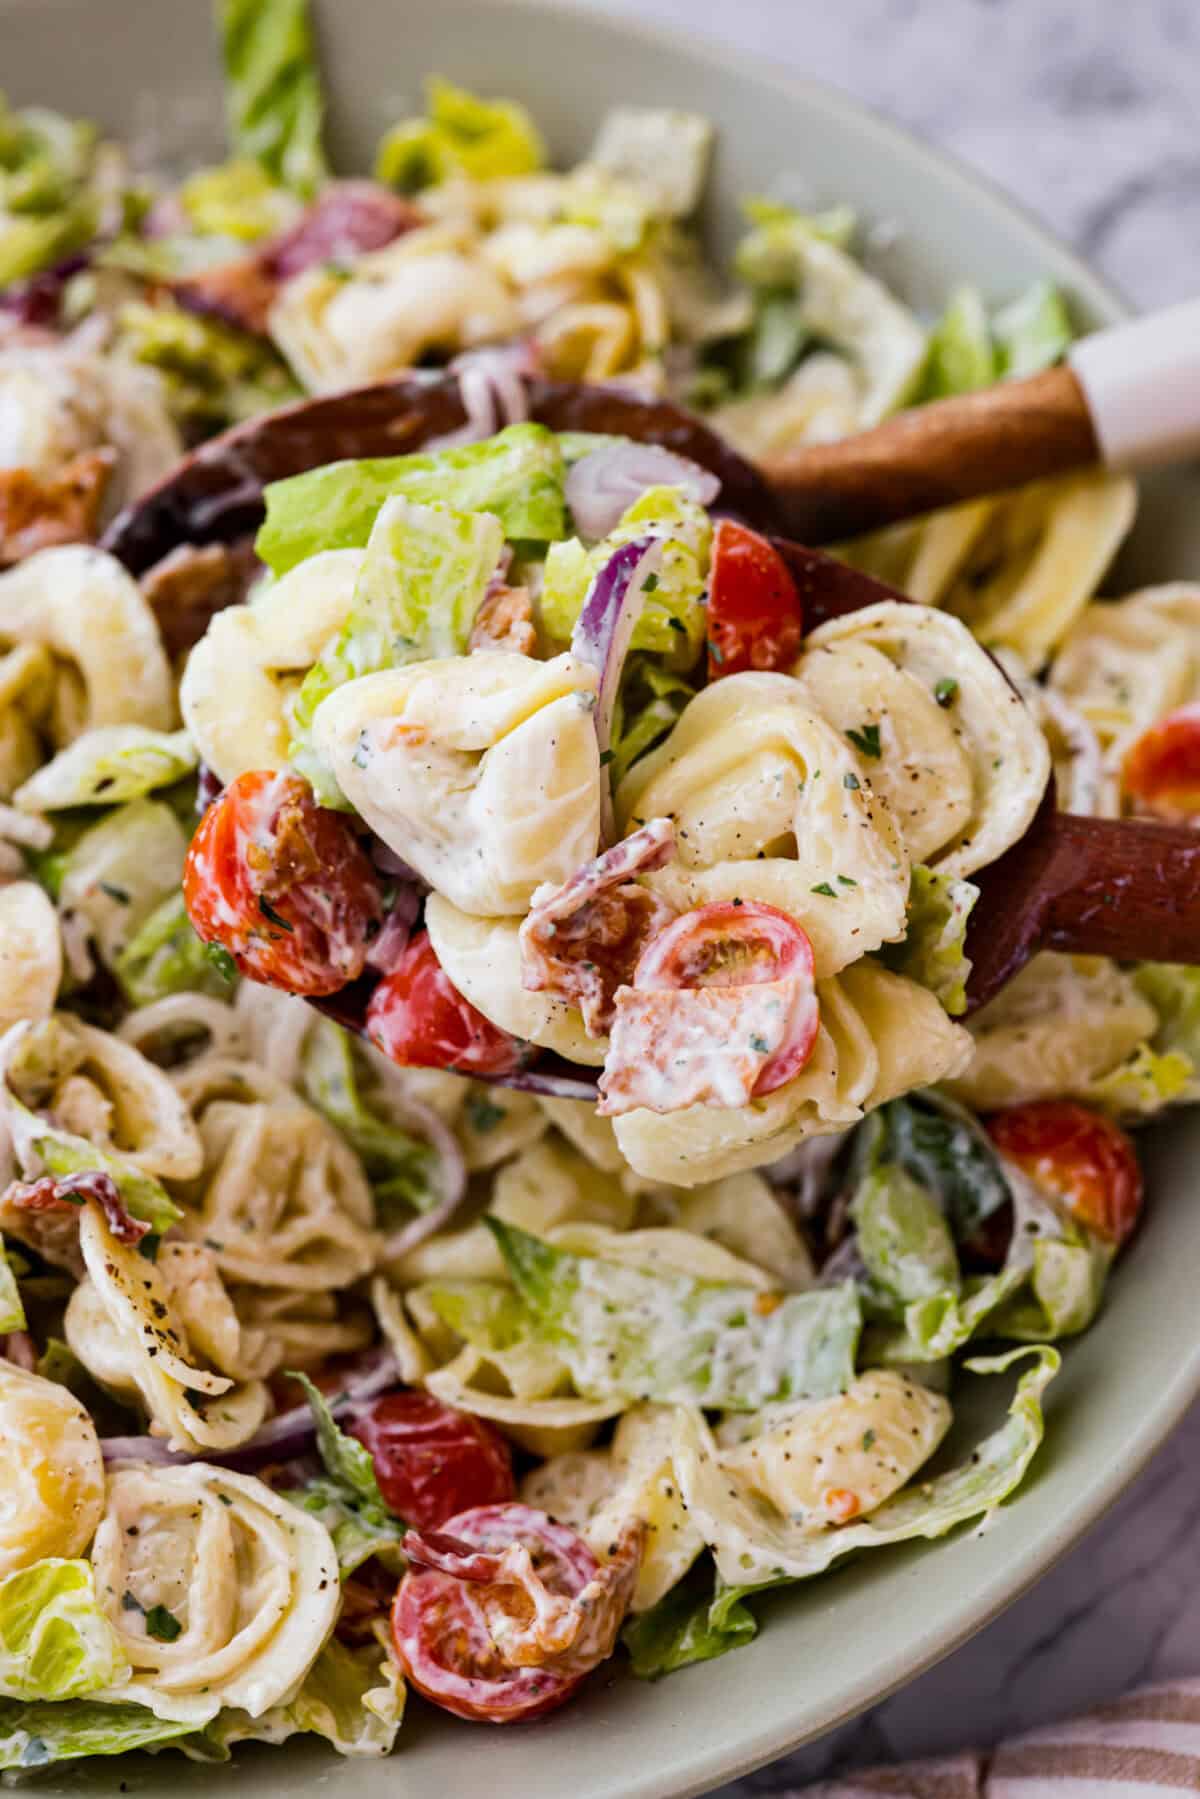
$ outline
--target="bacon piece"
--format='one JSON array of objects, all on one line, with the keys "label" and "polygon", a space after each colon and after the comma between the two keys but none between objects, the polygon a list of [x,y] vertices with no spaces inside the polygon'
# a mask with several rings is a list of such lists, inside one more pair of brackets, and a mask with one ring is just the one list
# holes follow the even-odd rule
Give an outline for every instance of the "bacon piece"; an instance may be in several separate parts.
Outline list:
[{"label": "bacon piece", "polygon": [[458,1579],[483,1585],[482,1610],[490,1637],[501,1660],[511,1668],[543,1668],[568,1677],[580,1677],[610,1656],[639,1574],[647,1527],[640,1519],[626,1523],[609,1558],[575,1596],[552,1592],[540,1578],[528,1547],[522,1542],[511,1542],[501,1554],[480,1550],[449,1534],[433,1531],[407,1531],[401,1546],[409,1561]]},{"label": "bacon piece", "polygon": [[677,915],[651,891],[636,884],[631,877],[663,866],[675,855],[674,827],[671,819],[657,818],[585,865],[557,889],[545,884],[533,893],[531,909],[520,929],[522,984],[531,991],[547,990],[580,1008],[589,1034],[604,1035],[612,1025],[616,991],[631,978],[644,945]]},{"label": "bacon piece", "polygon": [[536,631],[533,621],[532,602],[527,588],[498,584],[489,591],[481,603],[475,618],[468,641],[468,652],[502,650],[532,657],[536,647]]},{"label": "bacon piece", "polygon": [[249,254],[174,283],[171,289],[179,303],[194,311],[210,314],[259,336],[266,333],[269,312],[282,285],[296,275],[322,263],[335,262],[382,248],[425,220],[416,204],[367,179],[331,183],[292,227]]},{"label": "bacon piece", "polygon": [[68,462],[60,474],[45,478],[24,467],[0,469],[0,565],[16,564],[42,549],[70,543],[95,541],[101,510],[117,459],[115,450],[106,448],[86,452]]},{"label": "bacon piece", "polygon": [[250,585],[261,571],[250,537],[233,544],[179,545],[142,576],[141,587],[155,614],[168,654],[172,659],[195,647],[218,611],[244,601]]},{"label": "bacon piece", "polygon": [[149,1232],[151,1227],[147,1222],[133,1218],[127,1209],[113,1178],[103,1171],[85,1171],[58,1178],[47,1176],[30,1183],[13,1183],[4,1194],[2,1204],[20,1211],[37,1212],[70,1212],[92,1199],[100,1205],[113,1236],[121,1243],[138,1244]]},{"label": "bacon piece", "polygon": [[732,1109],[748,1104],[763,1069],[798,1026],[797,1007],[817,1005],[812,986],[793,975],[774,981],[749,983],[735,987],[683,988],[655,991],[623,986],[617,992],[610,1048],[600,1082],[599,1114],[614,1115],[641,1108],[661,1114],[700,1104]]}]

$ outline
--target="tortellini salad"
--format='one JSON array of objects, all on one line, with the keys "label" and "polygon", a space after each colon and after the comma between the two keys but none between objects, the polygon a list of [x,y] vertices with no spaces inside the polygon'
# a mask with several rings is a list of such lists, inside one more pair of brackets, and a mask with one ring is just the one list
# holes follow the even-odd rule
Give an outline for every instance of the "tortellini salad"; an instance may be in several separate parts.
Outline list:
[{"label": "tortellini salad", "polygon": [[[815,625],[778,549],[724,508],[718,476],[669,450],[530,422],[525,377],[621,378],[690,399],[750,453],[852,430],[913,403],[1053,362],[1071,329],[1058,295],[1041,285],[992,316],[967,292],[927,325],[856,256],[853,218],[755,201],[731,289],[705,271],[690,233],[711,133],[689,114],[618,110],[581,168],[555,175],[525,110],[433,83],[429,112],[387,135],[375,182],[332,182],[320,154],[316,65],[296,8],[266,4],[226,42],[233,120],[261,119],[275,90],[309,97],[224,163],[135,204],[118,150],[50,113],[9,114],[0,233],[0,485],[11,481],[0,538],[0,1545],[0,1769],[167,1747],[206,1761],[308,1732],[344,1755],[384,1756],[397,1742],[409,1691],[462,1719],[517,1722],[561,1705],[611,1656],[650,1678],[749,1642],[758,1590],[815,1576],[847,1555],[982,1520],[1017,1490],[1039,1446],[1060,1343],[1090,1326],[1144,1201],[1133,1126],[1200,1095],[1200,975],[1048,953],[972,1015],[968,934],[981,873],[1024,835],[1051,782],[1070,811],[1194,820],[1200,812],[1200,590],[1179,582],[1113,601],[1096,593],[1137,504],[1131,483],[1106,475],[1038,485],[840,545],[843,560],[907,592]],[[406,456],[321,466],[270,486],[255,546],[181,545],[139,580],[97,543],[105,519],[162,475],[187,441],[306,389],[319,392],[495,342],[510,346],[461,365],[465,430]],[[978,1382],[1001,1389],[1009,1411],[982,1441],[956,1415]],[[77,251],[69,280],[36,289],[21,286]]]}]

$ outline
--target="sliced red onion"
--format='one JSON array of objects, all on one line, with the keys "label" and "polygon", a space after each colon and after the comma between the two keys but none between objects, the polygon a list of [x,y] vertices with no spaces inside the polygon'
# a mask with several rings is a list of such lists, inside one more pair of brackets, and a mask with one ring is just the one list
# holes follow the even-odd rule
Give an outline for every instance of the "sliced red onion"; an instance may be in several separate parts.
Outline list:
[{"label": "sliced red onion", "polygon": [[423,448],[433,451],[484,441],[506,426],[527,422],[530,415],[530,400],[526,382],[542,374],[541,363],[535,346],[527,339],[512,344],[486,347],[465,352],[448,364],[450,372],[456,376],[466,421],[459,429],[428,440]]},{"label": "sliced red onion", "polygon": [[600,447],[581,458],[567,473],[564,492],[576,529],[586,539],[599,540],[613,530],[629,507],[648,489],[658,486],[678,486],[691,499],[705,506],[711,505],[720,492],[720,478],[702,466],[659,445],[626,441]]},{"label": "sliced red onion", "polygon": [[598,1073],[552,1056],[540,1065],[506,1074],[491,1076],[472,1075],[473,1080],[545,1097],[586,1100],[594,1104],[598,1097]]},{"label": "sliced red onion", "polygon": [[[603,766],[609,758],[612,721],[623,667],[633,632],[645,603],[647,581],[653,588],[662,566],[663,544],[659,538],[647,536],[622,545],[611,555],[592,580],[572,636],[571,648],[574,655],[597,670],[600,678],[593,718]],[[602,777],[602,837],[608,843],[614,834],[610,779]]]},{"label": "sliced red onion", "polygon": [[367,844],[373,865],[383,874],[404,882],[413,887],[419,896],[429,891],[428,885],[415,868],[396,853],[380,838],[372,837]]},{"label": "sliced red onion", "polygon": [[383,1255],[389,1259],[403,1254],[448,1224],[464,1198],[467,1182],[467,1172],[462,1150],[452,1130],[434,1109],[404,1095],[394,1095],[392,1109],[399,1122],[410,1127],[428,1142],[436,1157],[441,1193],[435,1204],[387,1236],[383,1245]]},{"label": "sliced red onion", "polygon": [[0,1339],[0,1356],[16,1366],[28,1372],[33,1372],[36,1367],[37,1357],[36,1346],[33,1339],[27,1331],[20,1330],[8,1333]]},{"label": "sliced red onion", "polygon": [[784,1190],[779,1197],[787,1199],[798,1220],[807,1221],[815,1217],[828,1193],[833,1165],[851,1134],[853,1129],[810,1138],[762,1171],[774,1188]]},{"label": "sliced red onion", "polygon": [[407,947],[421,908],[421,897],[412,885],[404,885],[398,890],[395,901],[379,934],[372,944],[366,958],[367,965],[386,976],[397,966]]},{"label": "sliced red onion", "polygon": [[[197,1455],[169,1450],[162,1438],[149,1435],[101,1438],[101,1449],[106,1463],[148,1462],[157,1465],[185,1465],[199,1460],[246,1473],[271,1463],[289,1460],[311,1446],[316,1436],[311,1410],[306,1404],[276,1415],[259,1429],[245,1444],[220,1454],[208,1453]],[[328,1403],[335,1419],[378,1395],[399,1380],[399,1367],[392,1351],[380,1347],[363,1356],[339,1395]]]}]

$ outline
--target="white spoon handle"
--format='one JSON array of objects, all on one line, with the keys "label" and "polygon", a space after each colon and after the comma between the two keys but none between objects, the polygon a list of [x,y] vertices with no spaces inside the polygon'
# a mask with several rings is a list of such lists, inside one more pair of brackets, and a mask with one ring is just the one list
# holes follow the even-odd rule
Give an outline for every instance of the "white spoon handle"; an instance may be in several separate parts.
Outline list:
[{"label": "white spoon handle", "polygon": [[1136,471],[1200,454],[1200,300],[1193,300],[1082,338],[1068,353],[1068,361],[1085,394],[1104,462],[1109,467]]}]

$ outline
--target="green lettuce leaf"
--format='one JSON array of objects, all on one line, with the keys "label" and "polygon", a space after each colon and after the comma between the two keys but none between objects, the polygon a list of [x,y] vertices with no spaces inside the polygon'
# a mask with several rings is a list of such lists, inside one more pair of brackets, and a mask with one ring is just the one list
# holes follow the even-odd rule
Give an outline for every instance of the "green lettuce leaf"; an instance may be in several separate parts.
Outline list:
[{"label": "green lettuce leaf", "polygon": [[1200,968],[1170,964],[1142,963],[1135,968],[1133,978],[1138,988],[1156,1009],[1159,1021],[1152,1041],[1154,1049],[1161,1054],[1177,1054],[1186,1057],[1196,1068],[1200,1068]]},{"label": "green lettuce leaf", "polygon": [[955,1296],[961,1290],[961,1276],[953,1235],[936,1199],[898,1164],[884,1164],[875,1168],[854,1192],[850,1212],[857,1229],[857,1243],[871,1281],[867,1291],[872,1311],[891,1317],[901,1316],[909,1305],[945,1295]]},{"label": "green lettuce leaf", "polygon": [[1178,1051],[1158,1052],[1144,1042],[1123,1062],[1105,1074],[1091,1079],[1077,1089],[1080,1098],[1116,1116],[1131,1119],[1150,1117],[1176,1102],[1197,1098],[1196,1066],[1188,1056]]},{"label": "green lettuce leaf", "polygon": [[750,1642],[757,1633],[757,1621],[743,1601],[747,1593],[763,1589],[726,1586],[718,1576],[714,1582],[711,1568],[705,1567],[673,1588],[651,1608],[627,1620],[620,1637],[630,1655],[633,1675],[652,1680],[698,1662],[713,1659]]},{"label": "green lettuce leaf", "polygon": [[987,1218],[1010,1201],[1010,1189],[998,1159],[968,1116],[944,1101],[934,1102],[927,1097],[892,1101],[874,1115],[885,1132],[875,1151],[879,1160],[899,1163],[909,1175],[936,1196],[958,1242],[967,1241]]},{"label": "green lettuce leaf", "polygon": [[1018,378],[1036,373],[1061,359],[1075,336],[1063,297],[1049,281],[1039,280],[995,315],[991,324],[997,350],[998,372],[1006,378]]},{"label": "green lettuce leaf", "polygon": [[390,129],[380,143],[376,161],[376,178],[409,193],[460,175],[480,181],[535,173],[546,164],[545,146],[531,115],[518,103],[502,100],[485,100],[435,74],[426,80],[426,117],[406,119]]},{"label": "green lettuce leaf", "polygon": [[178,893],[188,839],[171,805],[160,799],[142,798],[116,808],[77,834],[72,816],[66,828],[56,834],[56,848],[39,871],[64,909],[84,919],[100,959],[111,969],[133,937],[166,897]]},{"label": "green lettuce leaf", "polygon": [[113,971],[129,1005],[142,1006],[176,992],[192,990],[225,997],[229,991],[229,981],[217,971],[207,946],[193,929],[181,892],[168,895],[145,920],[114,960]]},{"label": "green lettuce leaf", "polygon": [[12,111],[0,96],[0,287],[28,278],[83,246],[94,234],[100,214],[100,201],[92,186],[99,140],[94,126],[41,107]]},{"label": "green lettuce leaf", "polygon": [[382,1756],[391,1752],[403,1716],[405,1693],[402,1677],[384,1649],[373,1643],[351,1647],[333,1637],[323,1648],[294,1698],[254,1719],[242,1710],[225,1710],[187,1748],[201,1759],[226,1760],[231,1746],[244,1741],[264,1741],[278,1745],[299,1732],[323,1736],[339,1754],[351,1757]]},{"label": "green lettuce leaf", "polygon": [[234,154],[256,161],[272,179],[305,195],[313,193],[328,174],[321,145],[323,99],[307,0],[220,0],[218,13],[224,61],[228,131]]},{"label": "green lettuce leaf", "polygon": [[[190,312],[164,298],[153,304],[130,300],[117,313],[115,347],[126,357],[159,371],[169,408],[177,423],[191,433],[207,433],[245,420],[299,398],[302,393],[284,362],[269,342],[217,319]],[[167,279],[190,270],[139,270],[149,279]]]},{"label": "green lettuce leaf", "polygon": [[63,1700],[80,1698],[122,1679],[128,1666],[115,1631],[97,1602],[92,1568],[87,1561],[47,1558],[0,1580],[0,1697],[27,1700]]},{"label": "green lettuce leaf", "polygon": [[958,1017],[966,1011],[966,984],[972,965],[963,948],[970,914],[978,898],[979,889],[969,882],[942,875],[923,865],[915,865],[911,874],[906,935],[900,943],[884,945],[880,953],[885,965],[933,991],[949,1015]]},{"label": "green lettuce leaf", "polygon": [[372,1458],[365,1446],[339,1428],[323,1395],[303,1373],[289,1375],[301,1384],[312,1410],[317,1434],[317,1444],[325,1474],[284,1495],[303,1509],[321,1518],[331,1533],[343,1578],[372,1556],[380,1553],[394,1570],[403,1565],[398,1546],[406,1527],[385,1504],[379,1489]]},{"label": "green lettuce leaf", "polygon": [[0,1699],[0,1769],[31,1770],[55,1763],[95,1755],[110,1756],[180,1741],[194,1732],[194,1725],[159,1719],[142,1706],[82,1700],[26,1703]]},{"label": "green lettuce leaf", "polygon": [[130,724],[101,726],[82,734],[38,770],[14,795],[17,806],[30,811],[54,811],[76,807],[120,804],[176,782],[197,768],[199,756],[186,732],[165,733]]},{"label": "green lettuce leaf", "polygon": [[1020,1485],[1044,1436],[1042,1396],[1062,1363],[1058,1352],[1048,1345],[1018,1348],[998,1357],[971,1359],[964,1367],[978,1374],[1002,1373],[1030,1355],[1035,1361],[1021,1376],[1005,1423],[981,1441],[970,1456],[945,1473],[912,1483],[858,1522],[817,1531],[806,1530],[781,1514],[772,1515],[753,1491],[733,1485],[700,1414],[684,1413],[675,1452],[675,1469],[690,1515],[713,1550],[719,1571],[733,1587],[812,1577],[849,1553],[919,1538],[938,1538],[965,1521],[990,1514]]},{"label": "green lettuce leaf", "polygon": [[462,1341],[484,1351],[504,1351],[529,1338],[534,1332],[534,1321],[519,1295],[509,1286],[488,1280],[465,1279],[425,1283],[412,1290],[412,1300],[418,1307],[425,1305]]},{"label": "green lettuce leaf", "polygon": [[338,687],[361,676],[409,662],[463,653],[479,606],[504,544],[499,520],[487,512],[459,512],[439,503],[422,504],[398,494],[385,501],[374,522],[345,623],[303,680],[292,714],[291,760],[327,804],[340,799],[334,778],[311,743],[312,722],[319,705]]},{"label": "green lettuce leaf", "polygon": [[16,1275],[10,1261],[2,1238],[0,1238],[0,1334],[24,1330],[27,1322]]},{"label": "green lettuce leaf", "polygon": [[1035,1343],[1081,1333],[1092,1323],[1100,1307],[1115,1253],[1113,1246],[1078,1225],[1060,1238],[1034,1242],[1030,1274],[1011,1298],[1006,1295],[987,1320],[987,1335]]},{"label": "green lettuce leaf", "polygon": [[571,1255],[491,1215],[484,1216],[531,1317],[536,1337],[554,1347],[571,1373],[577,1392],[587,1397],[701,1403],[707,1407],[752,1411],[778,1400],[825,1396],[842,1391],[852,1380],[861,1313],[853,1282],[799,1294],[766,1296],[730,1283],[707,1282],[672,1273],[653,1273],[596,1257]]},{"label": "green lettuce leaf", "polygon": [[611,745],[613,751],[611,776],[614,791],[636,761],[669,734],[695,691],[690,682],[649,654],[636,652],[627,658],[614,711]]},{"label": "green lettuce leaf", "polygon": [[[788,233],[798,229],[847,252],[852,248],[858,225],[857,215],[850,206],[840,205],[817,212],[805,212],[784,202],[759,196],[746,198],[742,203],[742,210],[750,224],[768,230],[774,226]],[[743,271],[745,279],[751,279],[754,258],[752,250],[743,254],[748,267]]]},{"label": "green lettuce leaf", "polygon": [[928,400],[975,391],[993,385],[999,377],[999,360],[983,298],[977,288],[966,285],[955,290],[931,336],[920,398]]},{"label": "green lettuce leaf", "polygon": [[704,595],[712,532],[711,520],[705,510],[676,487],[664,486],[648,489],[630,506],[612,532],[588,550],[577,537],[552,544],[547,553],[539,605],[544,629],[555,640],[568,643],[592,581],[620,546],[649,536],[663,541],[662,565],[654,589],[647,594],[632,635],[631,649],[665,656],[675,669],[692,668],[703,646],[705,634]]},{"label": "green lettuce leaf", "polygon": [[198,234],[254,243],[278,232],[295,218],[296,200],[275,182],[260,163],[250,158],[238,157],[212,168],[201,169],[186,179],[177,190],[177,197],[192,227]]},{"label": "green lettuce leaf", "polygon": [[302,1079],[306,1097],[338,1129],[358,1155],[368,1175],[378,1208],[385,1214],[390,1207],[401,1205],[425,1212],[438,1198],[435,1177],[437,1158],[429,1144],[371,1111],[361,1096],[351,1040],[345,1031],[331,1021],[322,1020],[308,1033],[302,1059]]},{"label": "green lettuce leaf", "polygon": [[602,121],[585,166],[644,196],[656,217],[671,219],[685,219],[695,211],[703,195],[714,139],[713,124],[702,115],[672,109],[623,106],[611,109]]},{"label": "green lettuce leaf", "polygon": [[509,541],[550,542],[565,535],[564,464],[557,438],[542,425],[513,425],[482,443],[408,456],[331,463],[265,487],[266,518],[256,540],[256,552],[277,577],[321,549],[365,546],[384,501],[397,494],[421,503],[441,503],[462,512],[489,512],[498,517]]}]

